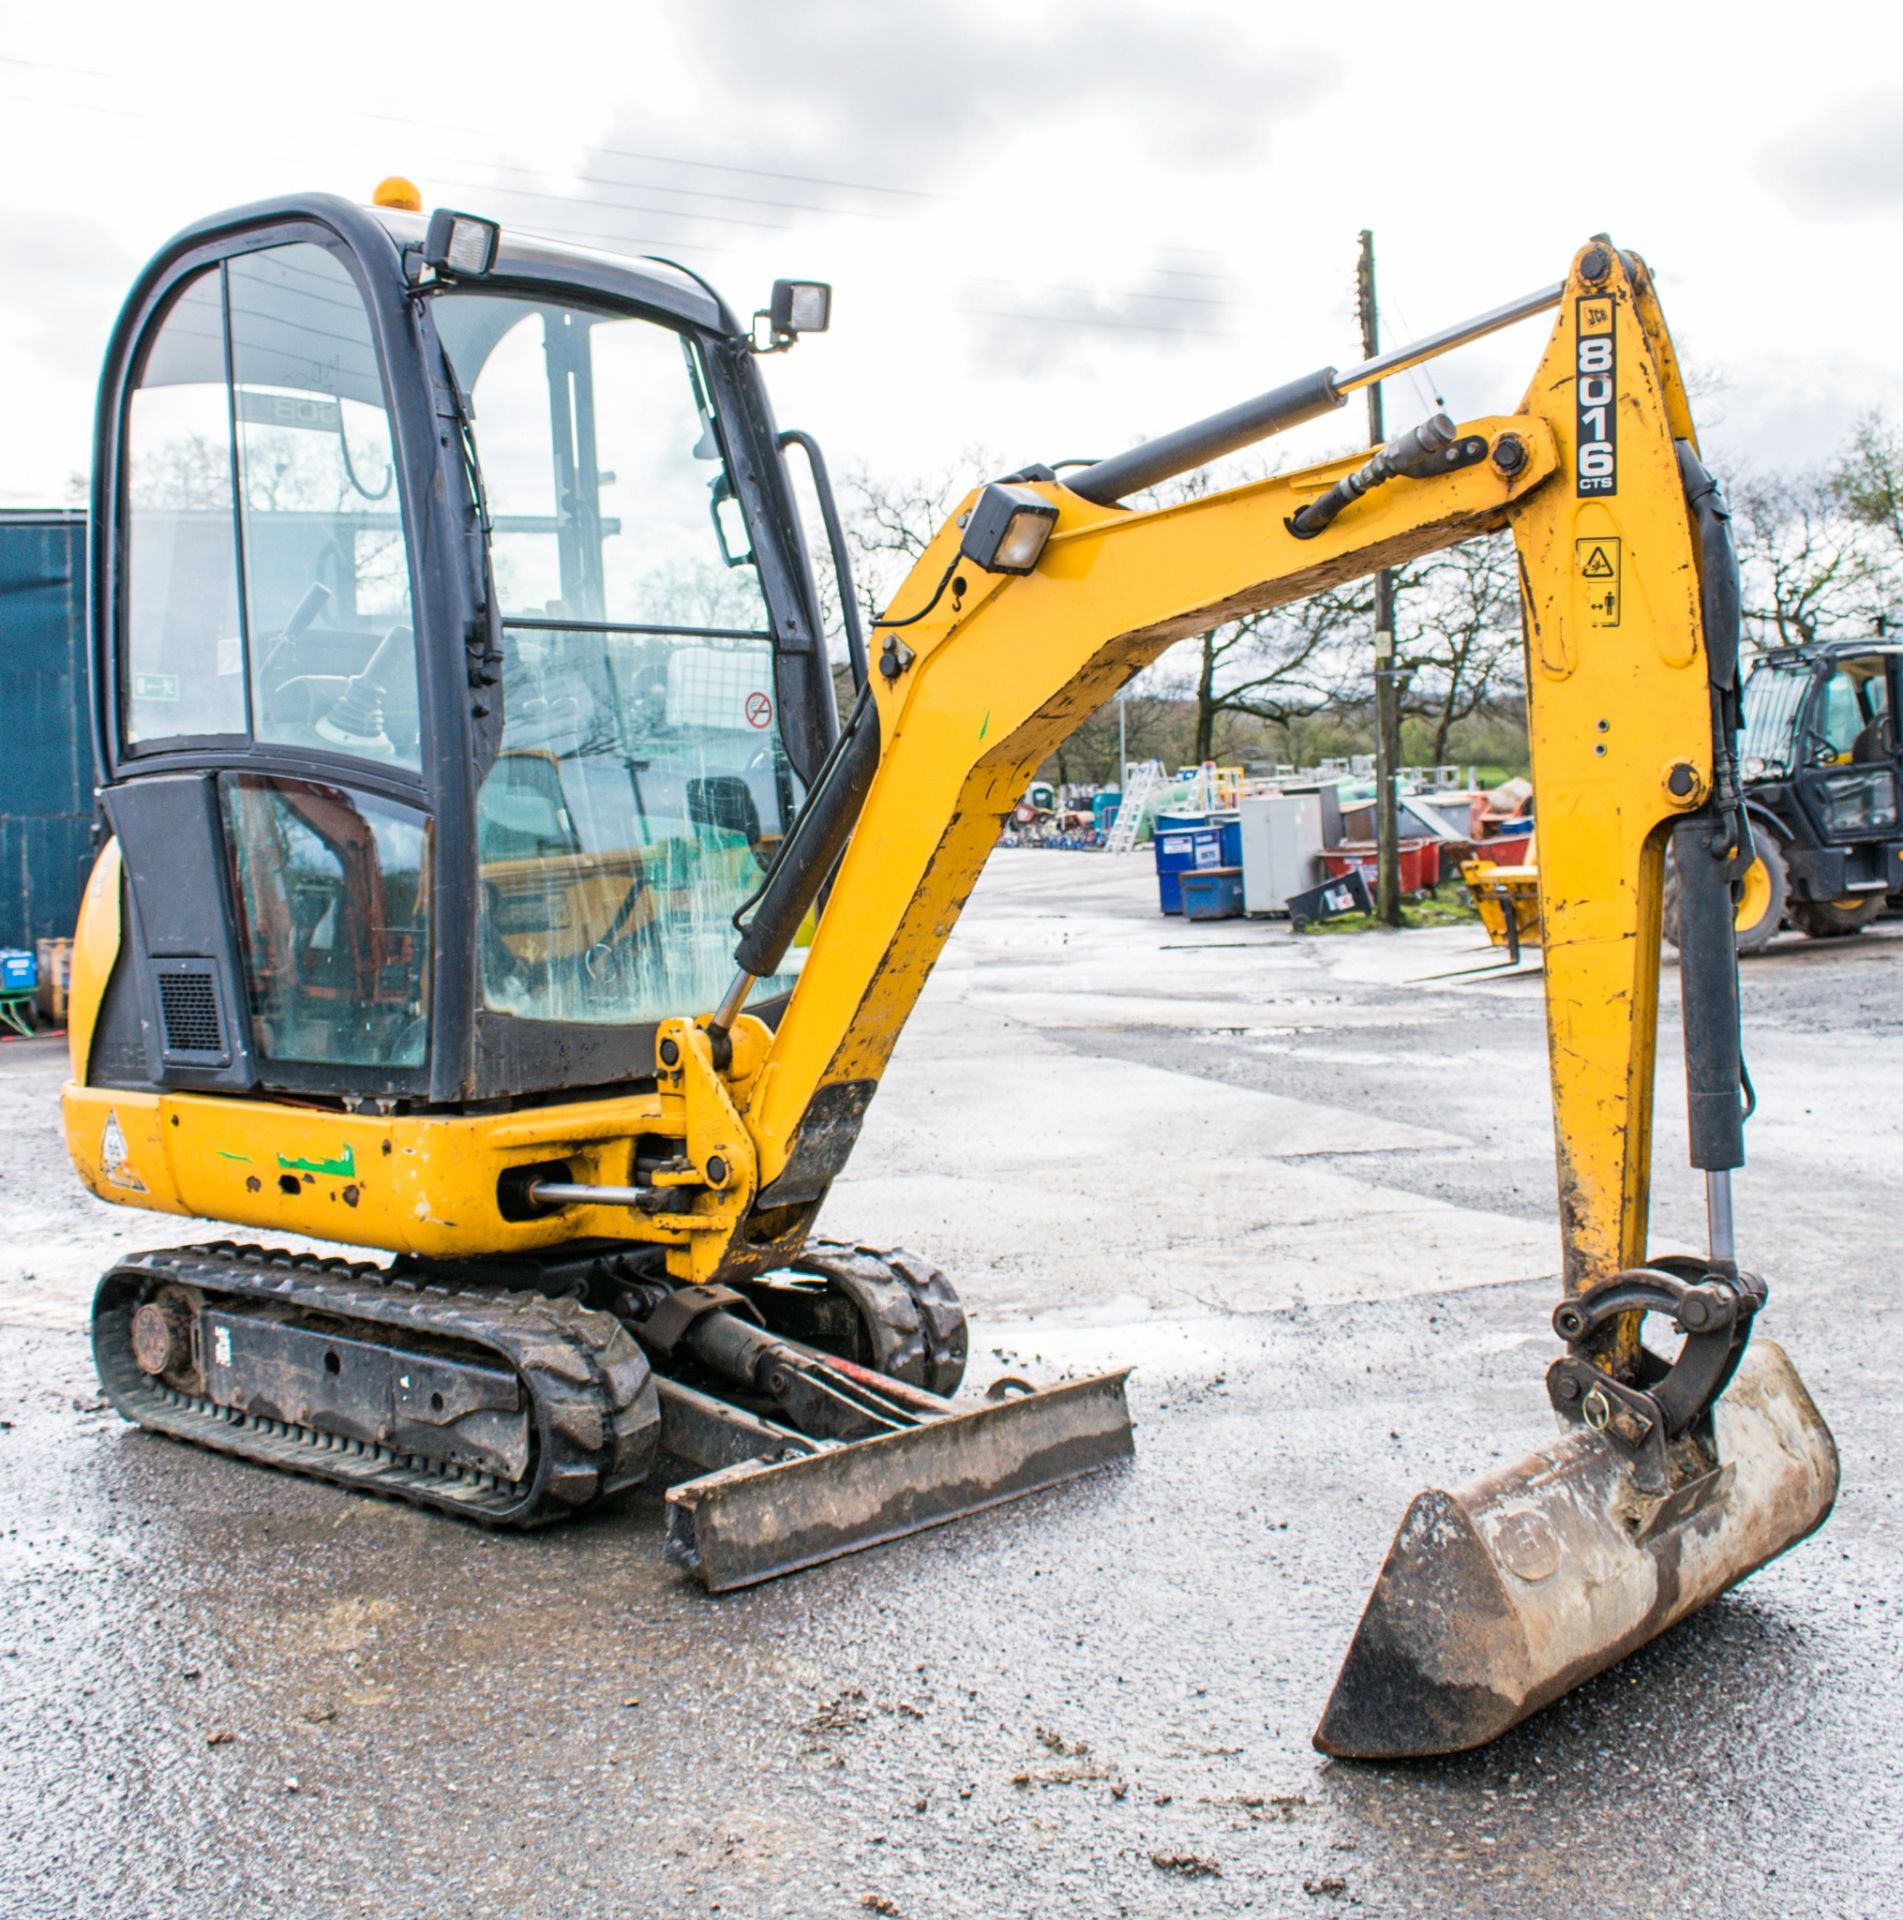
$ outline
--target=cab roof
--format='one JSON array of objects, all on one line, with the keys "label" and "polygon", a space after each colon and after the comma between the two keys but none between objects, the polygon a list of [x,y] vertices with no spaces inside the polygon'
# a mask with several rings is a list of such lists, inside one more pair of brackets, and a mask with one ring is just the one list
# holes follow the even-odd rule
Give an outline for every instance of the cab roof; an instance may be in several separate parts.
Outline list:
[{"label": "cab roof", "polygon": [[[623,255],[527,232],[498,221],[500,240],[496,261],[483,283],[493,286],[555,283],[578,291],[657,308],[713,331],[739,334],[742,330],[721,296],[697,274],[677,263],[652,256]],[[364,209],[391,234],[399,249],[422,244],[430,216],[374,206]],[[492,217],[475,209],[458,208],[483,219]]]},{"label": "cab roof", "polygon": [[[553,286],[578,297],[641,307],[705,330],[737,336],[745,331],[718,292],[691,270],[668,260],[622,255],[559,241],[499,224],[500,244],[494,268],[478,283],[500,291]],[[373,272],[380,266],[393,275],[399,274],[405,248],[423,243],[429,215],[355,203],[332,193],[293,194],[252,203],[198,220],[174,236],[146,268],[147,283],[182,256],[207,244],[252,230],[264,235],[293,223],[314,223],[331,229]],[[476,209],[458,209],[486,219]]]}]

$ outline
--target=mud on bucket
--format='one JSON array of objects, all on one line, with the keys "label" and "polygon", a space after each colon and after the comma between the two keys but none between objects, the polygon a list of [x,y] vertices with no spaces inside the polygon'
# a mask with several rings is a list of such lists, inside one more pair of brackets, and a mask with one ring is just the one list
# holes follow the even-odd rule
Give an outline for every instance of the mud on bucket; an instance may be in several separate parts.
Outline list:
[{"label": "mud on bucket", "polygon": [[1428,1757],[1480,1747],[1710,1601],[1817,1528],[1830,1512],[1840,1479],[1835,1443],[1795,1370],[1778,1345],[1759,1338],[1712,1409],[1715,1468],[1657,1495],[1640,1492],[1621,1453],[1600,1434],[1575,1426],[1553,1444],[1454,1493],[1430,1489],[1415,1498],[1398,1530],[1313,1740],[1324,1754],[1365,1759]]}]

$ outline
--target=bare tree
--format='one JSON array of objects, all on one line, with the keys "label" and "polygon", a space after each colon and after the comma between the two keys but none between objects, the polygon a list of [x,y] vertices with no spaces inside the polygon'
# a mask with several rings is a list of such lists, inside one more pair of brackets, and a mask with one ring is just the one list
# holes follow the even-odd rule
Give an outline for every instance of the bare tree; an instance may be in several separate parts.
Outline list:
[{"label": "bare tree", "polygon": [[1504,533],[1463,543],[1405,568],[1397,601],[1402,617],[1398,667],[1408,675],[1402,712],[1426,718],[1432,729],[1431,759],[1435,765],[1444,762],[1454,725],[1492,706],[1502,694],[1518,694],[1522,684],[1522,644],[1518,571],[1510,536]]},{"label": "bare tree", "polygon": [[[838,505],[859,597],[867,623],[884,612],[903,580],[962,499],[987,476],[1001,470],[1001,463],[983,448],[971,448],[949,467],[928,475],[894,479],[875,476],[862,466],[845,474],[838,487]],[[836,615],[837,601],[830,556],[822,546],[813,556],[829,618]]]},{"label": "bare tree", "polygon": [[[1181,643],[1130,683],[1123,714],[1132,759],[1170,750],[1201,761],[1213,757],[1226,723],[1247,719],[1276,725],[1315,711],[1337,697],[1353,653],[1353,641],[1371,615],[1366,588],[1326,591],[1307,600],[1226,623],[1207,634]],[[922,478],[886,481],[861,469],[846,476],[839,489],[842,518],[868,620],[882,611],[946,518],[978,480],[1001,469],[998,459],[974,448],[949,470]],[[1102,777],[1115,769],[1117,704],[1114,698],[1081,726],[1055,759],[1060,776]],[[1216,483],[1200,472],[1140,500],[1154,505],[1199,497]],[[816,554],[815,569],[823,580],[831,575],[830,561]],[[1183,716],[1191,710],[1195,718],[1184,739]]]},{"label": "bare tree", "polygon": [[1138,673],[1119,695],[1113,695],[1063,741],[1040,771],[1060,784],[1072,781],[1102,781],[1121,786],[1120,746],[1132,765],[1154,758],[1171,764],[1185,759],[1191,736],[1188,704],[1160,683],[1156,666]]},{"label": "bare tree", "polygon": [[1899,433],[1879,408],[1864,417],[1854,431],[1849,448],[1837,463],[1830,477],[1831,489],[1850,517],[1859,524],[1884,534],[1899,551],[1903,551],[1903,433]]},{"label": "bare tree", "polygon": [[1886,523],[1873,490],[1863,511],[1857,510],[1839,475],[1812,472],[1749,477],[1733,491],[1734,529],[1744,583],[1744,610],[1748,629],[1758,644],[1810,645],[1837,632],[1868,632],[1888,603],[1887,568],[1869,538],[1872,526]]},{"label": "bare tree", "polygon": [[1191,752],[1197,762],[1213,759],[1223,722],[1244,718],[1282,726],[1341,697],[1352,643],[1371,618],[1371,600],[1365,591],[1333,590],[1228,623],[1174,650],[1159,665],[1164,685],[1182,688],[1194,703],[1195,721]]},{"label": "bare tree", "polygon": [[[1244,719],[1281,727],[1338,699],[1351,668],[1353,636],[1372,616],[1372,596],[1366,583],[1355,583],[1225,623],[1169,651],[1153,670],[1158,689],[1192,701],[1195,718],[1189,753],[1197,763],[1215,758],[1219,736]],[[1234,472],[1219,481],[1205,470],[1190,474],[1142,498],[1155,505],[1200,498],[1222,485],[1237,484]],[[1266,478],[1273,469],[1262,464],[1242,474],[1243,479]]]}]

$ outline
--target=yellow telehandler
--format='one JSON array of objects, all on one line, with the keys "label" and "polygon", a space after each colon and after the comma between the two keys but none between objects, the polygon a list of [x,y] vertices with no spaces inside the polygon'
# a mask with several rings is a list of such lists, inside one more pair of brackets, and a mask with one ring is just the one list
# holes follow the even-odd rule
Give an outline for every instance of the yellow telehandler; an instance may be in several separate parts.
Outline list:
[{"label": "yellow telehandler", "polygon": [[[828,321],[827,287],[786,281],[748,322],[682,267],[561,248],[397,189],[370,208],[316,195],[241,207],[181,232],[139,277],[110,342],[97,420],[91,557],[94,745],[107,826],[75,941],[65,1133],[81,1178],[107,1201],[378,1250],[382,1264],[216,1241],[128,1258],[102,1278],[93,1317],[99,1376],[122,1414],[155,1432],[504,1527],[558,1520],[647,1478],[664,1452],[705,1470],[669,1491],[668,1555],[716,1590],[747,1584],[1044,1487],[1131,1452],[1122,1373],[961,1405],[967,1328],[953,1289],[926,1260],[809,1238],[910,1010],[1013,804],[1064,734],[1172,642],[1362,573],[1510,526],[1523,569],[1564,1274],[1550,1389],[1561,1437],[1526,1463],[1409,1511],[1316,1738],[1334,1753],[1430,1753],[1479,1743],[1692,1609],[1821,1523],[1837,1484],[1831,1438],[1778,1350],[1748,1340],[1764,1290],[1735,1260],[1728,1201],[1744,1113],[1730,900],[1749,843],[1735,778],[1737,577],[1646,267],[1595,239],[1560,284],[1346,372],[1326,369],[1063,478],[1033,466],[973,492],[865,639],[817,446],[773,423],[760,365]],[[1374,451],[1148,511],[1123,504],[1156,483],[1335,407],[1370,381],[1524,317],[1550,311],[1555,326],[1519,412],[1458,425],[1439,415]],[[1709,1188],[1709,1251],[1650,1257],[1646,1221],[1662,860],[1676,848],[1694,1160]],[[841,725],[788,469],[797,452],[818,485],[858,690]],[[1669,1363],[1639,1340],[1647,1313],[1684,1332]]]}]

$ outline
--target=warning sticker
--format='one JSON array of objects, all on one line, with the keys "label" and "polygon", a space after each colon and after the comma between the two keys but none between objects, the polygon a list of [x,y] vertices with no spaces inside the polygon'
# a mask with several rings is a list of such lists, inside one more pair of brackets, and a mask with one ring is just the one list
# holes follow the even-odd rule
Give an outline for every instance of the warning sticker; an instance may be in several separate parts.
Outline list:
[{"label": "warning sticker", "polygon": [[1582,598],[1590,624],[1595,627],[1618,627],[1622,612],[1621,569],[1621,540],[1615,537],[1595,536],[1576,540],[1576,565],[1584,590]]},{"label": "warning sticker", "polygon": [[102,1133],[100,1153],[101,1174],[107,1182],[133,1192],[146,1192],[146,1186],[129,1165],[127,1143],[115,1110],[110,1110]]},{"label": "warning sticker", "polygon": [[747,696],[744,709],[745,717],[749,726],[756,729],[765,729],[771,721],[773,709],[770,697],[763,691],[756,690]]}]

